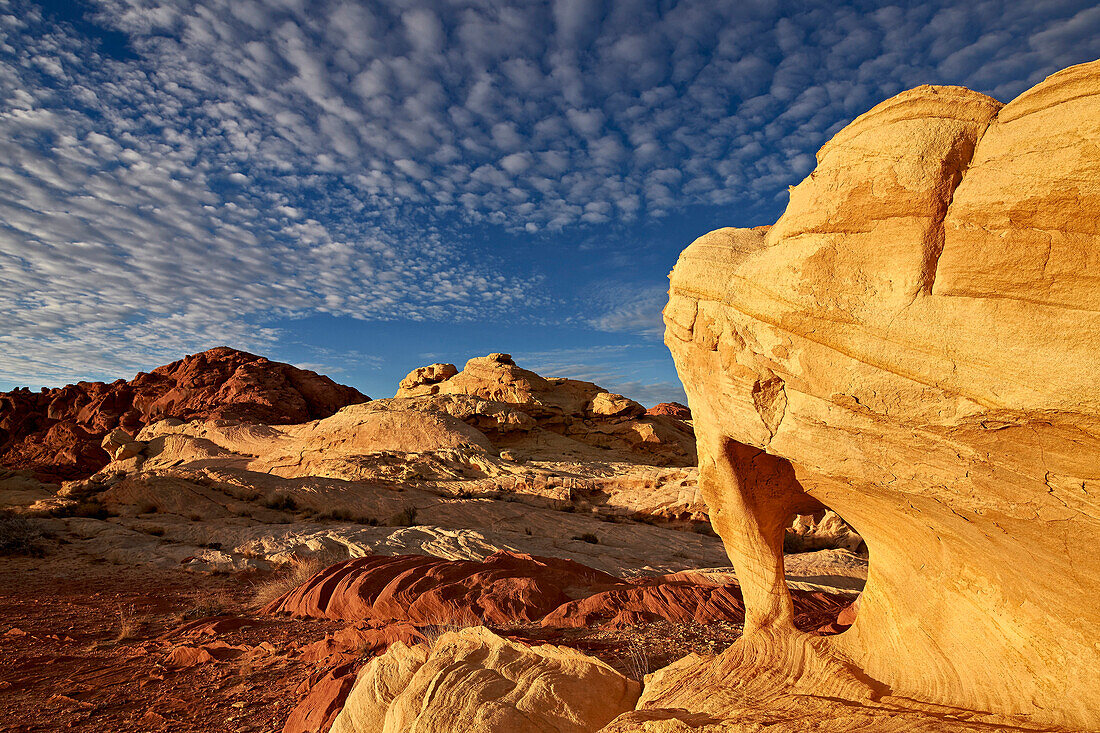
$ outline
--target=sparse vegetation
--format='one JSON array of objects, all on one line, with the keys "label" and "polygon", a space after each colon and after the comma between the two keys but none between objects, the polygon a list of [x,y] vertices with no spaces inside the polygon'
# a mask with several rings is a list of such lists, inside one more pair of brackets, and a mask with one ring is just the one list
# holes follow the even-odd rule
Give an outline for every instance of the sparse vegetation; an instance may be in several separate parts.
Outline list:
[{"label": "sparse vegetation", "polygon": [[194,602],[178,614],[178,619],[181,621],[207,618],[226,614],[234,605],[232,598],[226,591],[214,593],[205,593],[194,597]]},{"label": "sparse vegetation", "polygon": [[415,525],[418,512],[416,508],[410,505],[405,507],[391,516],[386,525],[393,527],[402,526],[411,526]]},{"label": "sparse vegetation", "polygon": [[622,656],[622,661],[628,676],[639,681],[643,681],[645,676],[650,672],[650,667],[649,658],[644,646],[639,643],[629,643]]},{"label": "sparse vegetation", "polygon": [[591,533],[585,533],[580,535],[575,535],[572,539],[581,541],[592,544],[599,544],[599,538],[595,534]]},{"label": "sparse vegetation", "polygon": [[346,509],[330,509],[315,515],[314,519],[318,521],[343,521],[372,526],[376,526],[380,523],[377,518],[358,514]]},{"label": "sparse vegetation", "polygon": [[102,503],[92,500],[88,500],[60,506],[52,510],[50,514],[55,517],[71,517],[90,518],[104,520],[113,515]]},{"label": "sparse vegetation", "polygon": [[135,638],[142,625],[135,615],[133,604],[128,606],[120,606],[118,610],[119,622],[119,629],[115,639],[116,642],[124,642]]},{"label": "sparse vegetation", "polygon": [[264,507],[275,510],[284,511],[294,511],[298,509],[298,505],[294,498],[287,493],[280,491],[272,494],[260,502]]},{"label": "sparse vegetation", "polygon": [[334,553],[325,553],[303,557],[294,557],[288,565],[253,585],[253,603],[259,607],[265,606],[297,587],[323,569],[337,562],[348,559],[346,555],[341,556]]},{"label": "sparse vegetation", "polygon": [[22,555],[38,557],[43,555],[44,551],[40,544],[43,534],[35,521],[9,512],[0,512],[0,555]]}]

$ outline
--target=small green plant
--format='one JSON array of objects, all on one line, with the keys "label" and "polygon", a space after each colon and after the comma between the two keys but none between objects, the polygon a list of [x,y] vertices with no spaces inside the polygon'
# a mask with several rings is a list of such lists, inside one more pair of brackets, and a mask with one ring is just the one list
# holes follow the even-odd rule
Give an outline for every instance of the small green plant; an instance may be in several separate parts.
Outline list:
[{"label": "small green plant", "polygon": [[592,544],[599,544],[599,538],[595,534],[591,533],[585,533],[580,535],[575,535],[572,539],[581,541]]}]

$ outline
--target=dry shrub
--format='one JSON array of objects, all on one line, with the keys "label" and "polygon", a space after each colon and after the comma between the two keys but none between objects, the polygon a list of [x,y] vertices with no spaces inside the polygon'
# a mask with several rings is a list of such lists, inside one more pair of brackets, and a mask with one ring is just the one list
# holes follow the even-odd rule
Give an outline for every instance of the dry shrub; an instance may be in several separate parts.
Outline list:
[{"label": "dry shrub", "polygon": [[177,614],[178,620],[185,621],[225,615],[233,608],[235,604],[231,594],[224,590],[205,592],[194,596],[190,605]]},{"label": "dry shrub", "polygon": [[347,555],[340,555],[334,552],[327,552],[303,557],[295,557],[285,566],[266,578],[253,585],[253,603],[259,607],[263,607],[294,589],[325,568],[340,561],[348,559]]},{"label": "dry shrub", "polygon": [[39,557],[45,552],[39,543],[43,535],[37,523],[24,517],[6,511],[0,513],[0,555],[23,555]]},{"label": "dry shrub", "polygon": [[621,657],[626,670],[627,676],[638,681],[644,681],[645,675],[650,672],[649,658],[644,646],[640,643],[633,641],[628,644]]},{"label": "dry shrub", "polygon": [[136,617],[133,605],[120,606],[118,610],[119,622],[119,630],[114,640],[117,642],[124,642],[135,638],[143,623]]},{"label": "dry shrub", "polygon": [[418,511],[414,506],[406,506],[401,510],[392,515],[386,524],[391,527],[406,526],[411,526],[415,525]]}]

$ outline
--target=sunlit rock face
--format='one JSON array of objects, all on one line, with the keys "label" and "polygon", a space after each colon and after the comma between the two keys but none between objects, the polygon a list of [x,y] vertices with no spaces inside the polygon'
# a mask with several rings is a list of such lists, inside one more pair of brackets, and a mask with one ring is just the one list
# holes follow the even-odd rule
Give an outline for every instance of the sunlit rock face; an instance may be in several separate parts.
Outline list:
[{"label": "sunlit rock face", "polygon": [[[1058,72],[1007,105],[963,88],[925,86],[901,93],[858,118],[820,149],[817,168],[791,192],[788,209],[772,228],[717,230],[691,243],[672,272],[665,335],[688,395],[698,441],[701,489],[741,581],[748,609],[745,638],[715,662],[683,661],[648,683],[639,708],[676,708],[719,714],[763,704],[782,710],[782,696],[752,683],[733,689],[751,668],[761,680],[823,700],[830,696],[857,701],[869,711],[907,705],[906,699],[1075,729],[1100,728],[1100,408],[1100,61]],[[822,504],[841,514],[868,544],[872,567],[854,626],[841,636],[812,639],[796,631],[783,575],[782,534],[792,514],[820,511]]]}]

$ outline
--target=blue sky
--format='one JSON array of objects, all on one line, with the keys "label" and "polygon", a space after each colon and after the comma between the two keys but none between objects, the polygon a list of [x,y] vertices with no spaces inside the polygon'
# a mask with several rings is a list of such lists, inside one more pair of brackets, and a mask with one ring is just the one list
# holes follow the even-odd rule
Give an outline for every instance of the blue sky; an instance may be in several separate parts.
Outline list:
[{"label": "blue sky", "polygon": [[322,371],[373,396],[389,396],[402,376],[416,366],[505,350],[542,374],[590,379],[647,403],[684,397],[659,334],[667,273],[685,244],[713,227],[769,224],[783,211],[788,187],[811,171],[816,150],[843,125],[889,95],[923,83],[966,85],[1006,101],[1059,68],[1100,57],[1100,6],[1072,0],[944,3],[602,2],[353,2],[346,0],[101,0],[35,3],[0,0],[0,366],[0,389],[122,377],[224,343]]}]

